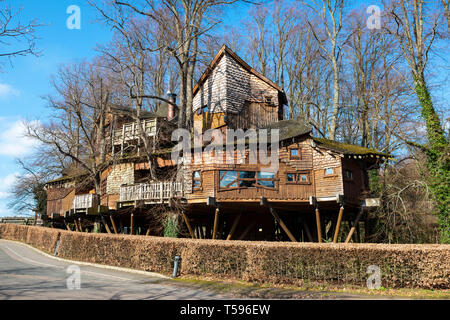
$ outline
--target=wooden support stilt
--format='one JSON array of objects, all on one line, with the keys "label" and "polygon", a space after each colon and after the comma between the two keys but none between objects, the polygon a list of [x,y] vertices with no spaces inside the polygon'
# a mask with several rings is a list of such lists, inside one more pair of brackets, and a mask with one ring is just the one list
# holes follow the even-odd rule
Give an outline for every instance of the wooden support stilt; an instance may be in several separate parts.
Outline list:
[{"label": "wooden support stilt", "polygon": [[131,214],[130,219],[130,235],[133,235],[134,233],[134,214]]},{"label": "wooden support stilt", "polygon": [[195,239],[195,235],[192,228],[187,216],[184,211],[183,213],[182,211],[182,215],[187,227],[192,239]]},{"label": "wooden support stilt", "polygon": [[81,218],[78,218],[78,224],[80,233],[81,232],[83,232],[82,227]]},{"label": "wooden support stilt", "polygon": [[218,207],[217,207],[215,211],[215,216],[214,223],[213,234],[212,239],[216,239],[217,235],[219,219],[219,215],[220,211]]},{"label": "wooden support stilt", "polygon": [[102,223],[103,223],[108,234],[111,234],[111,231],[103,216],[101,216]]},{"label": "wooden support stilt", "polygon": [[234,221],[231,229],[226,239],[227,240],[231,240],[232,236],[233,236],[236,229],[240,220],[242,213],[242,211],[241,211]]},{"label": "wooden support stilt", "polygon": [[364,208],[362,206],[355,220],[345,241],[345,243],[348,243],[350,240],[352,236],[356,229],[356,227],[359,223],[359,221],[363,213]]},{"label": "wooden support stilt", "polygon": [[200,235],[201,239],[206,239],[205,234],[203,229],[203,225],[200,225],[199,227]]},{"label": "wooden support stilt", "polygon": [[277,213],[269,203],[269,208],[271,213],[275,219],[284,231],[288,236],[292,242],[297,242],[297,241],[285,224],[282,219],[281,219]]},{"label": "wooden support stilt", "polygon": [[255,222],[251,222],[253,223],[249,224],[242,234],[240,236],[238,239],[239,240],[243,240],[251,229],[255,226],[256,223]]},{"label": "wooden support stilt", "polygon": [[338,219],[336,223],[336,227],[333,240],[333,243],[337,243],[338,239],[339,232],[340,230],[340,225],[341,223],[344,210],[344,208],[345,207],[341,206],[339,211],[338,218]]},{"label": "wooden support stilt", "polygon": [[64,225],[65,223],[66,228],[68,231],[72,231],[66,221],[65,219],[64,221]]},{"label": "wooden support stilt", "polygon": [[318,239],[318,243],[322,243],[322,233],[321,228],[320,213],[318,207],[316,207],[315,211],[316,221],[317,231]]},{"label": "wooden support stilt", "polygon": [[302,219],[303,229],[305,230],[307,237],[309,241],[310,242],[314,242],[309,228],[307,224],[304,219]]},{"label": "wooden support stilt", "polygon": [[113,228],[115,234],[118,234],[118,231],[114,220],[111,214],[110,216],[110,220],[112,224]]},{"label": "wooden support stilt", "polygon": [[150,226],[149,226],[146,232],[145,236],[149,236],[150,232]]}]

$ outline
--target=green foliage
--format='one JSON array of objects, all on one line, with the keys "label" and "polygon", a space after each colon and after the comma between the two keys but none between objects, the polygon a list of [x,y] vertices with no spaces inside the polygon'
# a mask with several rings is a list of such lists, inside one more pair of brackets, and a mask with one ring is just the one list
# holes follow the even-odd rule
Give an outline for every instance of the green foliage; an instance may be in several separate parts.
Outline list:
[{"label": "green foliage", "polygon": [[166,237],[177,238],[178,236],[179,231],[178,228],[178,220],[176,216],[174,215],[168,215],[163,223],[164,229],[164,237]]},{"label": "green foliage", "polygon": [[450,151],[448,138],[446,138],[438,116],[433,106],[432,100],[424,80],[415,78],[415,89],[421,105],[421,113],[426,123],[428,143],[426,150],[427,161],[426,166],[429,172],[427,179],[432,196],[436,204],[441,232],[441,243],[450,243],[450,220],[449,216],[450,180],[450,162],[449,151]]}]

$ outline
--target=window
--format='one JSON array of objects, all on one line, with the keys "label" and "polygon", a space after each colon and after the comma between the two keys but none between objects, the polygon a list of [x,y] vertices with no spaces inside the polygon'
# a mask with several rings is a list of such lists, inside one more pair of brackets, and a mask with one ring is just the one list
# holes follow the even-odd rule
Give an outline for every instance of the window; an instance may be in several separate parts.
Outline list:
[{"label": "window", "polygon": [[302,173],[287,173],[287,183],[290,184],[310,184],[310,177],[309,173],[305,172],[300,172]]},{"label": "window", "polygon": [[199,171],[194,171],[193,174],[193,187],[194,191],[201,190],[202,188],[201,172]]},{"label": "window", "polygon": [[240,172],[239,173],[238,179],[239,183],[239,187],[254,187],[256,183],[256,172],[246,171],[242,171]]},{"label": "window", "polygon": [[344,175],[345,180],[353,180],[353,175],[352,171],[348,170],[345,170]]},{"label": "window", "polygon": [[238,172],[236,171],[220,171],[220,187],[221,189],[232,188],[236,188],[238,187],[237,180]]},{"label": "window", "polygon": [[297,159],[295,160],[301,159],[301,150],[297,148],[292,148],[294,149],[290,149],[290,159]]},{"label": "window", "polygon": [[326,176],[333,175],[334,175],[334,168],[326,168],[324,173]]},{"label": "window", "polygon": [[254,188],[256,187],[274,189],[275,187],[275,173],[267,172],[245,171],[219,171],[220,178],[219,187],[221,189],[246,188]]},{"label": "window", "polygon": [[262,186],[261,187],[274,189],[275,187],[275,173],[269,172],[258,172],[257,177],[257,182],[258,186]]}]

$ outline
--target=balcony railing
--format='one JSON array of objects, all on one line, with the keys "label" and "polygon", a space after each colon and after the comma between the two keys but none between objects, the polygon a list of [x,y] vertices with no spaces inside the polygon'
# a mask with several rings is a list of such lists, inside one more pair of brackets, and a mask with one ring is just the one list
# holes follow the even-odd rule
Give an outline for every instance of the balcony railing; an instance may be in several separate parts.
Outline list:
[{"label": "balcony railing", "polygon": [[96,208],[99,204],[99,196],[96,194],[85,194],[81,195],[77,195],[74,197],[73,204],[73,209],[77,210],[78,209],[85,209]]},{"label": "balcony railing", "polygon": [[[130,123],[124,123],[121,129],[114,130],[113,139],[115,145],[119,145],[127,141],[134,140],[139,138],[139,130],[135,122]],[[141,122],[143,130],[147,136],[156,136],[156,119],[146,119]]]},{"label": "balcony railing", "polygon": [[183,182],[158,182],[154,183],[145,183],[128,186],[121,186],[120,191],[120,202],[134,201],[138,201],[140,200],[158,203],[163,203],[163,202],[173,198],[181,198],[183,195]]}]

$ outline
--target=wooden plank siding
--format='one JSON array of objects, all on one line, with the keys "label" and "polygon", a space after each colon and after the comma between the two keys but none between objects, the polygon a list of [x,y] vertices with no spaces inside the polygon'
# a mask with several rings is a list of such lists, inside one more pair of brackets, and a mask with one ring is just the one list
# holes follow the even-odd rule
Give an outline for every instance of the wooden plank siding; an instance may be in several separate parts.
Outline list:
[{"label": "wooden plank siding", "polygon": [[[361,161],[354,159],[342,159],[342,166],[343,182],[345,198],[353,202],[359,202],[360,200],[361,193],[367,190],[367,182],[364,177],[364,171],[362,166]],[[352,173],[353,178],[348,180],[345,176],[345,171],[349,169]]]}]

